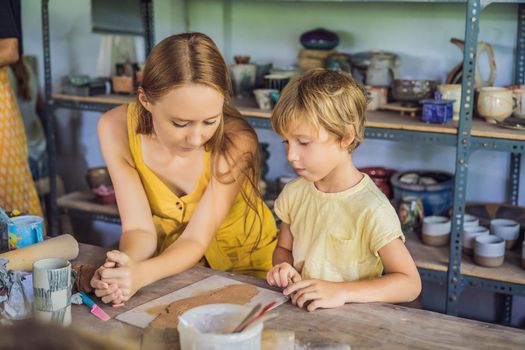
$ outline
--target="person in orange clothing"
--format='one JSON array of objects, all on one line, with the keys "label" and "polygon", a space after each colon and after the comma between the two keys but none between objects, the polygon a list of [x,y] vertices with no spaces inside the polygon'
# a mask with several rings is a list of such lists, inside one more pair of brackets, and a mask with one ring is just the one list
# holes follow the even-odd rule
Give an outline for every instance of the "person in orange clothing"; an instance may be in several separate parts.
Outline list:
[{"label": "person in orange clothing", "polygon": [[14,0],[0,1],[0,206],[9,211],[17,209],[25,213],[42,216],[42,212],[36,190],[28,164],[28,153],[26,137],[23,123],[17,103],[16,97],[10,85],[8,78],[8,65],[17,61],[21,56],[21,34],[20,11],[20,1]]},{"label": "person in orange clothing", "polygon": [[122,235],[119,250],[108,252],[106,264],[95,274],[91,284],[103,302],[119,305],[143,287],[163,278],[183,272],[199,262],[214,269],[264,278],[271,265],[272,253],[276,243],[276,227],[273,215],[261,199],[258,188],[260,168],[258,144],[255,132],[233,105],[231,80],[227,67],[217,47],[208,36],[198,33],[186,33],[168,37],[155,46],[145,64],[142,85],[138,92],[137,102],[121,106],[109,111],[101,118],[98,128],[102,152],[112,178],[122,223]]}]

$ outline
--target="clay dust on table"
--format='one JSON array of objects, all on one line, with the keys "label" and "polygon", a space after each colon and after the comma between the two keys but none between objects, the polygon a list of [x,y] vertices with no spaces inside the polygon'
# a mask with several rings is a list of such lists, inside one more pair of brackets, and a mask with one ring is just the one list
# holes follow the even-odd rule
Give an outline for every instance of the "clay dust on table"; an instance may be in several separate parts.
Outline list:
[{"label": "clay dust on table", "polygon": [[158,315],[149,325],[149,327],[160,328],[176,328],[178,324],[178,316],[182,315],[187,310],[202,305],[216,303],[226,303],[243,305],[248,303],[258,292],[257,287],[247,284],[233,284],[217,289],[212,290],[187,298],[175,301],[167,305],[154,306],[146,311],[151,314]]}]

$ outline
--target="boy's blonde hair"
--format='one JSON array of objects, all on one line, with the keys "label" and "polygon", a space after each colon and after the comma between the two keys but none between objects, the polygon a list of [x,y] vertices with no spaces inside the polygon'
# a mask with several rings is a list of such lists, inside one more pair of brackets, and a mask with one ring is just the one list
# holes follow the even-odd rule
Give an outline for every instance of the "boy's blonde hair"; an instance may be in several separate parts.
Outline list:
[{"label": "boy's blonde hair", "polygon": [[336,136],[341,140],[348,135],[347,126],[353,126],[355,133],[355,138],[348,146],[348,152],[352,152],[360,143],[364,136],[364,130],[365,114],[367,106],[366,90],[347,73],[319,68],[313,69],[289,82],[283,90],[272,114],[271,121],[273,129],[281,136],[288,134],[292,128],[303,123],[307,123],[318,131],[322,127]]}]

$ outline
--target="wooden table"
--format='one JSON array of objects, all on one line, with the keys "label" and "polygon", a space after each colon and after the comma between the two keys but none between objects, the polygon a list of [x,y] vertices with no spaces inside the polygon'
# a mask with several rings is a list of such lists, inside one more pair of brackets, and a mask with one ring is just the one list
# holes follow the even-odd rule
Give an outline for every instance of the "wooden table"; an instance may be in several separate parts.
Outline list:
[{"label": "wooden table", "polygon": [[[309,313],[288,303],[276,308],[280,316],[269,323],[264,329],[287,330],[295,331],[295,340],[301,343],[324,341],[348,344],[354,349],[518,349],[525,349],[525,331],[508,327],[480,322],[417,309],[383,303],[350,304],[334,309],[319,310]],[[107,322],[100,321],[90,314],[86,307],[73,305],[73,326],[96,332],[98,337],[125,337],[135,349],[179,349],[178,336],[175,331],[143,330],[113,319]],[[122,308],[101,307],[112,317],[152,300],[212,275],[220,275],[262,287],[268,287],[264,281],[249,277],[231,274],[200,267],[195,267],[185,272],[157,282],[141,290]],[[94,246],[81,244],[79,257],[75,260],[82,263],[101,264],[104,258],[105,249]]]}]

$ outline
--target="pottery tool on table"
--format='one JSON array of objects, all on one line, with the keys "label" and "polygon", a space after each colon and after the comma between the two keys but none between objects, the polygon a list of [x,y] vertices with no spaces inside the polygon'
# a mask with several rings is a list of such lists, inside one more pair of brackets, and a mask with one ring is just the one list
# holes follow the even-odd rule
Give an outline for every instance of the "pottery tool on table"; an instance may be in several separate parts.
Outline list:
[{"label": "pottery tool on table", "polygon": [[[276,301],[268,311],[286,302],[289,298],[281,293],[249,284],[240,282],[232,279],[220,276],[211,276],[199,281],[157,299],[153,300],[121,314],[116,317],[117,320],[142,328],[148,327],[152,321],[158,322],[157,318],[165,315],[170,306],[181,302],[190,308],[201,305],[213,303],[231,303],[252,306],[252,307],[258,304],[267,305],[271,302]],[[250,289],[254,294],[244,302],[238,302],[241,296],[234,293],[227,294],[226,297],[217,302],[214,296],[219,290],[231,287],[245,287]],[[178,322],[176,315],[174,319]],[[198,304],[194,300],[199,300]],[[170,325],[174,321],[169,321]]]},{"label": "pottery tool on table", "polygon": [[277,304],[277,301],[273,301],[263,307],[261,311],[257,312],[261,308],[259,303],[255,308],[251,310],[247,317],[231,332],[234,333],[241,332],[248,328],[258,321],[263,319],[263,316]]},{"label": "pottery tool on table", "polygon": [[18,271],[32,271],[32,266],[35,261],[48,258],[61,258],[69,260],[75,259],[78,255],[79,251],[78,243],[74,237],[68,234],[64,234],[59,236],[51,238],[39,243],[0,254],[0,258],[4,258],[8,260],[7,269]]},{"label": "pottery tool on table", "polygon": [[90,308],[90,312],[98,318],[104,321],[107,321],[112,318],[105,312],[97,305],[96,305],[94,301],[87,296],[84,292],[80,291],[79,293],[81,297],[84,304],[89,308]]}]

